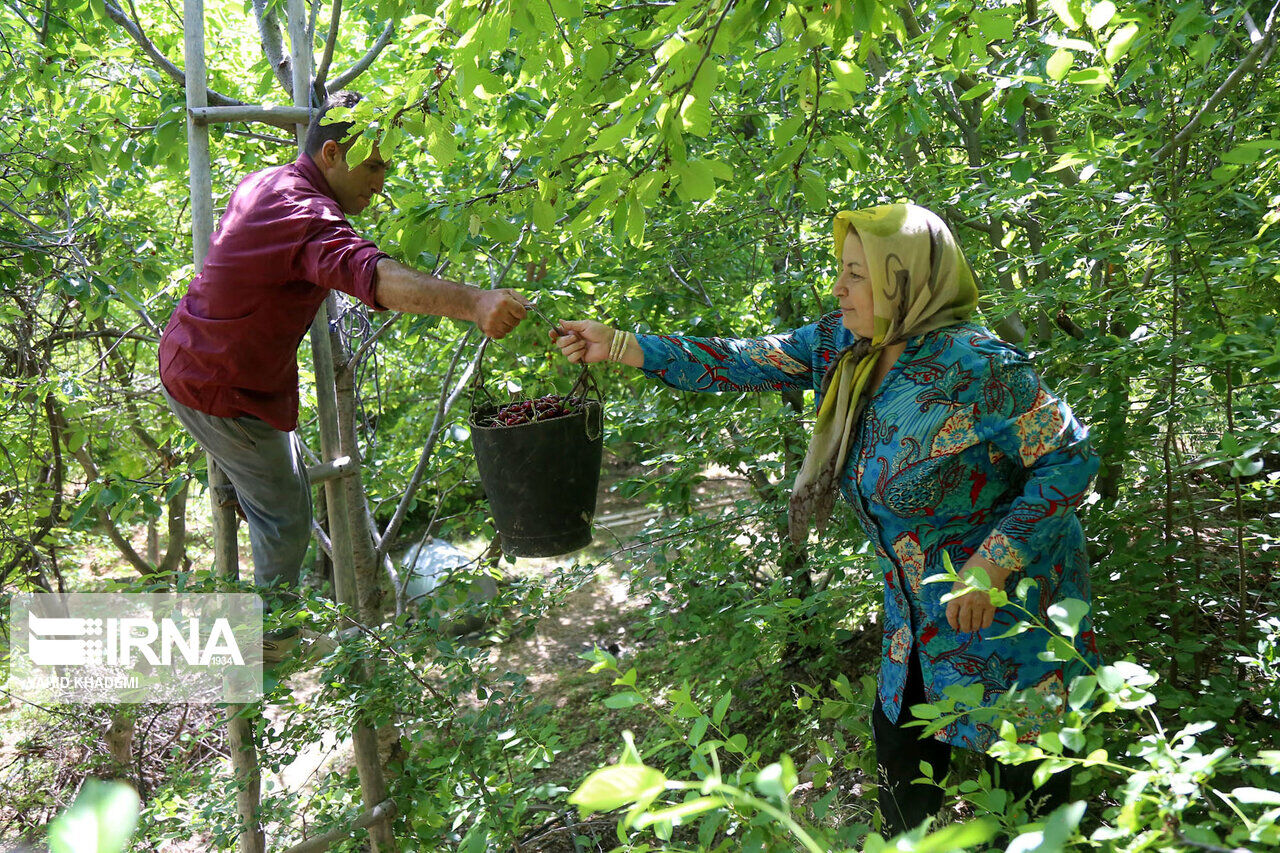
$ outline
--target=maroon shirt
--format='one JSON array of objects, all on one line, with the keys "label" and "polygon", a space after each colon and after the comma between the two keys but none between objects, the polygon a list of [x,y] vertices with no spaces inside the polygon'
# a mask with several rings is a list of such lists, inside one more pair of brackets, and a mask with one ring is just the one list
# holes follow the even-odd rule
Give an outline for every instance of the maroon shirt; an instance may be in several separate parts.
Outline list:
[{"label": "maroon shirt", "polygon": [[253,173],[236,188],[212,237],[204,265],[175,310],[161,340],[159,355],[161,381],[175,400],[191,408],[219,417],[255,416],[281,431],[295,430],[299,416],[297,348],[330,289],[344,291],[376,309],[375,276],[377,260],[386,256],[375,244],[359,236],[346,219],[322,173],[307,154],[302,154],[294,163]]}]

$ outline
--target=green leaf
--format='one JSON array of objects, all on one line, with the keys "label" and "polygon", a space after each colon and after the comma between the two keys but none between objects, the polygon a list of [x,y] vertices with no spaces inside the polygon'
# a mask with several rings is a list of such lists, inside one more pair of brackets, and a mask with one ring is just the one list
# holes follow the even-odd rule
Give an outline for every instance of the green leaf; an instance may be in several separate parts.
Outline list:
[{"label": "green leaf", "polygon": [[346,160],[348,164],[353,166],[361,163],[371,155],[374,143],[373,139],[364,135],[360,135],[352,144],[346,153]]},{"label": "green leaf", "polygon": [[704,138],[710,133],[712,116],[708,101],[695,97],[690,97],[685,100],[682,106],[680,116],[683,129],[691,135]]},{"label": "green leaf", "polygon": [[832,60],[831,65],[833,79],[841,88],[853,93],[861,93],[867,90],[867,81],[865,71],[856,64],[841,60]]},{"label": "green leaf", "polygon": [[915,718],[923,720],[929,720],[936,719],[941,716],[941,712],[934,704],[923,703],[911,706],[910,711]]},{"label": "green leaf", "polygon": [[1064,759],[1050,759],[1043,760],[1033,773],[1033,785],[1038,788],[1042,786],[1055,774],[1072,767],[1074,762]]},{"label": "green leaf", "polygon": [[1075,637],[1079,632],[1081,624],[1090,611],[1090,605],[1082,600],[1069,598],[1053,604],[1048,609],[1047,613],[1050,619],[1066,637]]},{"label": "green leaf", "polygon": [[630,192],[627,196],[626,203],[628,211],[627,222],[627,236],[631,245],[638,247],[644,243],[645,221],[646,215],[643,205],[634,193]]},{"label": "green leaf", "polygon": [[647,766],[646,765],[616,765],[593,772],[569,798],[568,803],[578,806],[581,816],[597,811],[609,811],[631,803],[650,802],[664,789],[667,779],[661,771]]},{"label": "green leaf", "polygon": [[1055,81],[1061,81],[1070,69],[1074,61],[1074,54],[1070,51],[1063,49],[1059,49],[1051,56],[1046,65],[1046,70],[1049,77]]},{"label": "green leaf", "polygon": [[1241,803],[1253,804],[1280,805],[1280,791],[1274,791],[1250,787],[1236,787],[1231,792],[1231,796]]},{"label": "green leaf", "polygon": [[713,709],[711,720],[717,727],[722,723],[728,708],[732,700],[732,692],[728,691],[717,702]]},{"label": "green leaf", "polygon": [[1110,74],[1103,68],[1095,66],[1073,72],[1068,75],[1068,81],[1074,84],[1084,86],[1095,86],[1108,84],[1111,81]]},{"label": "green leaf", "polygon": [[724,161],[707,158],[702,161],[706,163],[715,177],[719,180],[725,182],[729,182],[735,179],[736,175],[732,166]]},{"label": "green leaf", "polygon": [[674,167],[680,178],[680,188],[683,194],[693,201],[710,199],[715,194],[715,183],[712,170],[705,161],[693,160],[682,165],[677,163]]},{"label": "green leaf", "polygon": [[780,761],[769,765],[760,771],[753,782],[754,787],[763,795],[785,802],[798,782],[793,763],[789,757],[784,755]]},{"label": "green leaf", "polygon": [[1080,3],[1076,0],[1050,0],[1050,6],[1060,20],[1068,30],[1075,30],[1081,26],[1080,11]]},{"label": "green leaf", "polygon": [[994,81],[987,80],[971,88],[963,93],[958,100],[963,102],[979,98],[990,92],[995,86]]},{"label": "green leaf", "polygon": [[531,215],[534,223],[538,229],[544,233],[551,232],[554,228],[556,220],[556,213],[554,208],[546,202],[540,199],[535,199],[531,207]]},{"label": "green leaf", "polygon": [[982,818],[961,824],[952,824],[929,834],[909,848],[915,853],[948,853],[981,847],[994,838],[999,830],[998,823],[988,818]]},{"label": "green leaf", "polygon": [[1059,737],[1062,743],[1066,748],[1076,752],[1082,751],[1086,743],[1086,738],[1083,732],[1079,729],[1065,728],[1059,732]]},{"label": "green leaf", "polygon": [[621,118],[617,122],[600,128],[596,134],[595,140],[588,146],[588,150],[597,151],[602,151],[611,149],[618,145],[623,139],[628,137],[632,134],[641,118],[641,114],[637,112]]},{"label": "green leaf", "polygon": [[630,708],[643,703],[644,699],[642,695],[632,692],[613,695],[606,698],[602,703],[607,707],[613,709],[623,709]]},{"label": "green leaf", "polygon": [[131,786],[120,782],[105,782],[90,778],[85,783],[72,806],[57,818],[50,827],[48,838],[50,853],[119,853],[125,849],[133,835],[137,825],[140,802],[137,794]]},{"label": "green leaf", "polygon": [[683,824],[689,817],[720,808],[724,808],[727,804],[724,799],[709,797],[700,797],[688,802],[656,811],[644,813],[637,818],[632,825],[636,829],[643,829],[651,825],[664,822],[677,826]]},{"label": "green leaf", "polygon": [[1109,23],[1116,13],[1117,9],[1116,5],[1110,0],[1104,0],[1094,4],[1087,14],[1086,19],[1088,26],[1095,31],[1100,30]]},{"label": "green leaf", "polygon": [[1043,824],[1041,828],[1019,834],[1007,848],[1007,853],[1031,853],[1031,851],[1044,851],[1050,853],[1067,849],[1067,843],[1073,831],[1077,828],[1085,810],[1085,801],[1079,801],[1058,808]]},{"label": "green leaf", "polygon": [[1100,667],[1097,674],[1098,686],[1109,694],[1115,694],[1124,689],[1125,682],[1123,677],[1115,667],[1110,665],[1105,665]]},{"label": "green leaf", "polygon": [[427,146],[437,171],[447,169],[457,155],[457,141],[450,127],[437,117],[429,116],[427,120],[428,128]]},{"label": "green leaf", "polygon": [[1230,476],[1234,478],[1244,478],[1254,476],[1264,469],[1264,461],[1259,458],[1241,458],[1234,461],[1231,469]]},{"label": "green leaf", "polygon": [[687,739],[690,746],[695,747],[700,743],[708,728],[710,721],[706,716],[700,716],[695,721],[691,727]]},{"label": "green leaf", "polygon": [[1120,28],[1109,40],[1105,49],[1105,57],[1107,62],[1113,65],[1128,52],[1140,31],[1139,25],[1130,23]]},{"label": "green leaf", "polygon": [[809,210],[820,211],[826,208],[828,199],[826,183],[821,176],[811,170],[805,169],[801,177],[800,186]]},{"label": "green leaf", "polygon": [[982,34],[989,42],[1009,40],[1013,37],[1016,25],[1015,17],[1021,14],[1018,6],[1006,6],[1005,8],[986,10],[974,13],[973,19]]},{"label": "green leaf", "polygon": [[599,81],[603,76],[612,60],[610,48],[604,44],[597,44],[587,51],[581,63],[584,79],[593,83]]},{"label": "green leaf", "polygon": [[1075,710],[1080,710],[1086,707],[1096,691],[1098,684],[1098,677],[1090,675],[1074,678],[1069,691],[1068,702],[1071,708]]},{"label": "green leaf", "polygon": [[1244,142],[1234,147],[1224,154],[1221,159],[1225,163],[1244,165],[1256,162],[1265,152],[1280,149],[1280,140],[1270,139],[1256,139]]}]

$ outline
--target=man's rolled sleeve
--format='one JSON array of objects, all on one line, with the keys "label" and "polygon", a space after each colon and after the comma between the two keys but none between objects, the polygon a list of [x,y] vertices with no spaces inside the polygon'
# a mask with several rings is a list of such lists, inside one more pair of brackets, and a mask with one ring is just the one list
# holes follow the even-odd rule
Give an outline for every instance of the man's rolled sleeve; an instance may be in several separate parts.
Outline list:
[{"label": "man's rolled sleeve", "polygon": [[299,278],[325,288],[341,291],[359,300],[375,310],[387,310],[376,301],[376,270],[379,259],[390,256],[378,248],[373,242],[361,237],[343,220],[323,219],[303,243],[299,255]]}]

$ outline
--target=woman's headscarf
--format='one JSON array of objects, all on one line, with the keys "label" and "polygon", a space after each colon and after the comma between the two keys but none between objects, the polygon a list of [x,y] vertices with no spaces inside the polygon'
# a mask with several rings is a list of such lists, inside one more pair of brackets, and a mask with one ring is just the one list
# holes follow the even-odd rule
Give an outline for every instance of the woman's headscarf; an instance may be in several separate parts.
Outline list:
[{"label": "woman's headscarf", "polygon": [[840,260],[846,235],[851,227],[860,238],[866,255],[873,294],[873,338],[859,340],[839,354],[822,382],[824,393],[813,436],[791,498],[789,525],[792,542],[799,548],[807,539],[811,520],[821,532],[832,511],[838,484],[866,400],[865,387],[882,349],[917,335],[967,320],[977,308],[977,287],[972,271],[949,228],[935,213],[913,204],[890,204],[857,211],[841,211],[834,218],[834,253]]}]

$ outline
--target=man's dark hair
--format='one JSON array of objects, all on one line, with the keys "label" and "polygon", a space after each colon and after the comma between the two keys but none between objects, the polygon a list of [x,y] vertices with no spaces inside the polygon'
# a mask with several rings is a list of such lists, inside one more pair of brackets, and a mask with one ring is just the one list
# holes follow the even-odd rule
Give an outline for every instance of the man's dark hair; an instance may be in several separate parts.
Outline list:
[{"label": "man's dark hair", "polygon": [[363,97],[358,93],[353,91],[341,91],[328,96],[317,114],[312,117],[305,139],[304,151],[315,158],[326,141],[331,140],[337,142],[344,153],[350,145],[345,141],[355,123],[350,121],[324,122],[325,115],[333,108],[353,108]]}]

